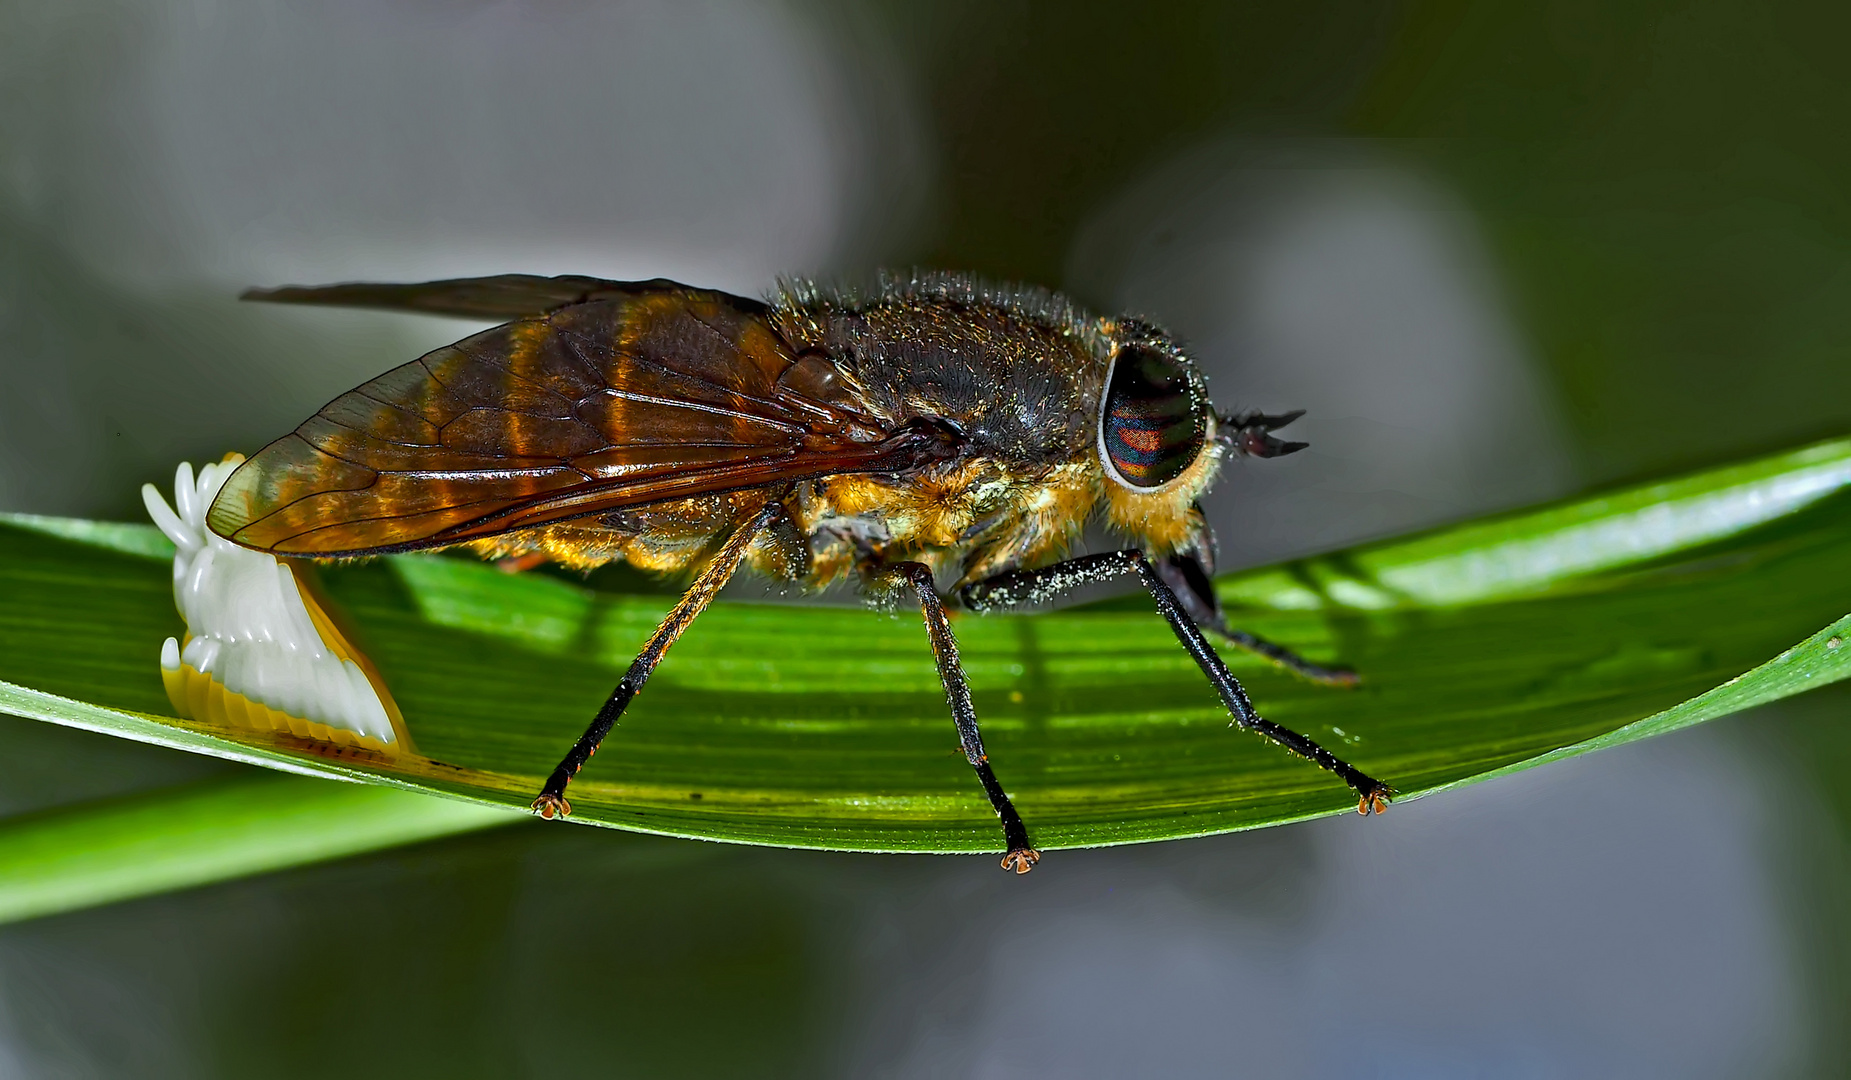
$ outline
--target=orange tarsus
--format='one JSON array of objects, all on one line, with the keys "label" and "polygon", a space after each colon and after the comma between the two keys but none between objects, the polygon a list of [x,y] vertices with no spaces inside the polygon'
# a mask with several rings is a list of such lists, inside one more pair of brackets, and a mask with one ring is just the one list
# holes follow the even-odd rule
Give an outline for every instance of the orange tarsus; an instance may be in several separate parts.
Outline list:
[{"label": "orange tarsus", "polygon": [[1019,875],[1028,873],[1040,859],[1040,852],[1034,849],[1016,849],[1008,852],[1001,861],[1001,867],[1007,871],[1012,870]]},{"label": "orange tarsus", "polygon": [[542,794],[531,803],[531,809],[544,819],[551,820],[556,816],[563,819],[571,813],[570,803],[562,797],[549,794]]}]

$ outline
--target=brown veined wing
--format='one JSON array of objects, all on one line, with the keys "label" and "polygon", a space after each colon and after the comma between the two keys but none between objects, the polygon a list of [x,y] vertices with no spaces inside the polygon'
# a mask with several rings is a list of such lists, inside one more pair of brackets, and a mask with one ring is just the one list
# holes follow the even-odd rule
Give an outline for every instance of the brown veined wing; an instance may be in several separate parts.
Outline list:
[{"label": "brown veined wing", "polygon": [[660,281],[629,284],[582,279],[504,277],[400,286],[327,286],[331,299],[304,288],[265,298],[477,314],[540,311],[439,349],[341,396],[238,468],[213,504],[207,521],[214,532],[245,546],[287,555],[338,556],[438,547],[617,509],[839,473],[911,471],[951,454],[955,436],[940,426],[916,423],[897,426],[869,413],[850,379],[823,356],[795,356],[755,301]]},{"label": "brown veined wing", "polygon": [[547,313],[570,305],[598,300],[621,300],[646,291],[692,291],[663,278],[644,282],[621,282],[578,275],[546,276],[510,274],[414,283],[356,282],[316,286],[287,286],[271,289],[248,289],[242,295],[242,299],[295,304],[404,311],[497,321]]}]

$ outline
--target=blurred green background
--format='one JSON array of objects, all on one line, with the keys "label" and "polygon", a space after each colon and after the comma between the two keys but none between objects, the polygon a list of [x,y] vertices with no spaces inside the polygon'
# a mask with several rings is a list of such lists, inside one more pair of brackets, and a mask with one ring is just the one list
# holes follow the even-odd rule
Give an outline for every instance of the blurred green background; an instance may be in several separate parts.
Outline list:
[{"label": "blurred green background", "polygon": [[[659,276],[761,294],[783,273],[841,275],[916,264],[1069,288],[1088,304],[1156,316],[1194,343],[1222,406],[1306,407],[1310,451],[1265,473],[1232,475],[1211,500],[1230,566],[1273,558],[1851,431],[1851,80],[1840,57],[1851,14],[1828,3],[699,4],[74,2],[0,7],[0,509],[134,518],[138,483],[167,477],[175,461],[259,446],[350,385],[466,331],[462,323],[236,305],[242,285],[523,271]],[[1848,698],[1842,687],[1680,734],[1400,807],[1380,822],[1332,821],[1209,840],[1062,855],[1025,880],[1005,880],[987,860],[790,854],[528,825],[0,929],[0,1075],[892,1076],[1808,1076],[1846,1073],[1851,937],[1845,928]],[[0,811],[11,814],[226,773],[229,765],[0,718]]]}]

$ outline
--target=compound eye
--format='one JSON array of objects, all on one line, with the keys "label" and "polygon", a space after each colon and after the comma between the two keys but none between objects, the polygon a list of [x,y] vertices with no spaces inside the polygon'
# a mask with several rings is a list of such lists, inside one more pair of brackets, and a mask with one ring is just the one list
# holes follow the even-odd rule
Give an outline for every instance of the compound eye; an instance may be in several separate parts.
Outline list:
[{"label": "compound eye", "polygon": [[1183,474],[1202,452],[1207,434],[1207,405],[1178,360],[1155,348],[1135,344],[1121,349],[1113,363],[1101,417],[1101,447],[1114,473],[1130,487],[1144,489],[1160,487]]}]

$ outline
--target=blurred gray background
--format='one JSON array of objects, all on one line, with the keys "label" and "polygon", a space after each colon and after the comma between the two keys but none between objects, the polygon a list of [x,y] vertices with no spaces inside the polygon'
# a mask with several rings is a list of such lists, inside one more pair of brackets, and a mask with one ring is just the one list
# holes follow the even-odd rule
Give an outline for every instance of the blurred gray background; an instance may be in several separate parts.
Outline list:
[{"label": "blurred gray background", "polygon": [[[0,508],[128,519],[176,461],[256,448],[364,378],[468,332],[463,322],[237,304],[243,286],[509,272],[661,276],[758,295],[783,274],[850,275],[916,264],[1067,288],[1088,304],[1155,317],[1191,343],[1223,408],[1305,408],[1303,455],[1236,466],[1208,502],[1232,568],[1800,442],[1851,427],[1851,170],[1842,14],[1826,5],[1544,3],[1516,11],[1382,3],[1100,4],[241,3],[73,1],[0,7]],[[1840,1074],[1850,966],[1843,920],[1842,692],[1398,807],[1380,822],[1343,819],[1207,840],[1061,855],[1025,880],[1006,880],[988,860],[799,854],[525,826],[0,929],[0,1076],[519,1075],[1013,1077],[1784,1076]],[[0,808],[10,813],[222,773],[232,766],[0,717]]]}]

